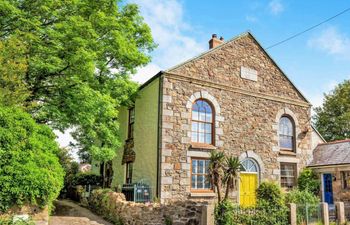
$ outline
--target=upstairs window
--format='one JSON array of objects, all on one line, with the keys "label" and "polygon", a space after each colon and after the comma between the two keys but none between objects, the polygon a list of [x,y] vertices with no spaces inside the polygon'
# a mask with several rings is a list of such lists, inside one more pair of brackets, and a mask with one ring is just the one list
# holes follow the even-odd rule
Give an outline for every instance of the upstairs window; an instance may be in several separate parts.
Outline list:
[{"label": "upstairs window", "polygon": [[292,163],[282,163],[280,164],[281,178],[281,187],[285,188],[290,190],[296,186],[296,182],[297,174],[296,176],[297,170],[297,165]]},{"label": "upstairs window", "polygon": [[134,108],[130,108],[129,111],[128,129],[128,139],[132,139],[133,138],[134,128],[135,115],[135,111]]},{"label": "upstairs window", "polygon": [[283,150],[287,150],[294,151],[295,149],[295,130],[294,123],[289,116],[283,116],[280,118],[279,125],[279,144],[281,149]]},{"label": "upstairs window", "polygon": [[214,119],[212,106],[205,100],[201,99],[199,99],[193,104],[192,109],[192,128],[191,141],[195,143],[198,143],[213,144],[213,125]]}]

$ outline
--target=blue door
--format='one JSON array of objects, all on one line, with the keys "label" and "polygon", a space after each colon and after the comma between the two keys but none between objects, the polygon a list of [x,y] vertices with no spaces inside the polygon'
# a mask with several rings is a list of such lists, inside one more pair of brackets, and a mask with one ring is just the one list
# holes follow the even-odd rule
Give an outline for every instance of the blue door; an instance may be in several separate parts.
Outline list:
[{"label": "blue door", "polygon": [[333,199],[332,182],[332,174],[323,174],[324,196],[324,201],[328,203],[329,204],[333,204]]}]

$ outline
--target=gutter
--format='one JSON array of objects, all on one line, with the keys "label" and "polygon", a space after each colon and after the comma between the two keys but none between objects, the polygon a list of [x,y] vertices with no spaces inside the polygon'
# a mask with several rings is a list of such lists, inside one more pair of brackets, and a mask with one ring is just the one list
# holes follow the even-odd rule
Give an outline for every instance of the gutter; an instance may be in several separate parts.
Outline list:
[{"label": "gutter", "polygon": [[158,102],[158,118],[157,143],[157,177],[156,181],[157,185],[156,190],[156,195],[159,199],[161,196],[160,197],[161,189],[161,182],[160,184],[161,178],[161,161],[162,153],[161,155],[162,145],[162,112],[163,92],[163,71],[160,71],[160,72],[150,79],[150,80],[140,87],[141,90],[143,87],[148,85],[148,83],[159,77]]}]

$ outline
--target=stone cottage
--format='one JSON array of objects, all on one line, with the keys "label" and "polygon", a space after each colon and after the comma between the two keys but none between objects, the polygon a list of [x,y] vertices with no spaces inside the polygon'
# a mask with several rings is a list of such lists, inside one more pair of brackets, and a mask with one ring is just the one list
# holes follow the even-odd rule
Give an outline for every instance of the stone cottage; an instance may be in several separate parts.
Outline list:
[{"label": "stone cottage", "polygon": [[241,172],[239,189],[231,194],[241,205],[252,205],[255,201],[255,190],[261,181],[268,180],[278,181],[283,188],[289,189],[295,186],[299,171],[308,164],[312,158],[312,151],[315,145],[323,141],[310,124],[310,113],[311,105],[249,31],[226,42],[214,34],[209,42],[209,50],[196,57],[164,71],[160,72],[140,87],[138,97],[133,108],[120,108],[120,136],[124,142],[123,148],[113,162],[114,173],[112,186],[121,188],[123,184],[140,182],[149,185],[152,189],[152,195],[164,202],[175,199],[204,199],[209,200],[215,197],[207,176],[208,160],[211,151],[215,149],[239,157],[245,170]]},{"label": "stone cottage", "polygon": [[348,218],[350,217],[350,149],[350,140],[343,140],[320,144],[319,144],[314,151],[313,156],[313,161],[309,164],[309,168],[313,169],[319,176],[321,181],[321,200],[328,203],[328,204],[333,206],[334,202],[340,201],[344,202]]}]

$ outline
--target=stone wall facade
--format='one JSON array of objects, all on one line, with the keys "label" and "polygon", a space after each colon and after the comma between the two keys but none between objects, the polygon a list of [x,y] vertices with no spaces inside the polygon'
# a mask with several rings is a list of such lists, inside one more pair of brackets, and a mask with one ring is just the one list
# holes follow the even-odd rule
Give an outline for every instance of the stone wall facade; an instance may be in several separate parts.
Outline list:
[{"label": "stone wall facade", "polygon": [[[162,225],[166,224],[183,225],[214,225],[212,215],[207,215],[208,209],[213,212],[213,208],[208,206],[205,202],[183,201],[173,201],[166,204],[152,203],[142,203],[126,202],[123,194],[104,190],[94,190],[89,200],[89,204],[92,210],[114,223],[119,224],[119,223],[131,225]],[[210,222],[207,218],[211,218]]]},{"label": "stone wall facade", "polygon": [[[215,197],[214,193],[191,193],[191,157],[208,158],[211,150],[215,149],[238,157],[242,160],[248,157],[254,159],[259,165],[259,182],[266,180],[280,181],[280,162],[297,163],[298,173],[312,158],[310,112],[311,106],[249,33],[245,34],[195,59],[167,71],[161,77],[162,86],[161,135],[161,145],[160,198],[164,202],[176,199],[211,200]],[[192,104],[198,99],[205,99],[211,103],[215,112],[214,128],[215,139],[212,148],[203,148],[193,147],[191,140],[191,114]],[[295,124],[296,149],[295,153],[280,151],[278,130],[280,117],[285,114],[293,119]],[[257,80],[252,80],[241,78],[242,65],[257,71]],[[232,196],[239,196],[237,191]]]}]

